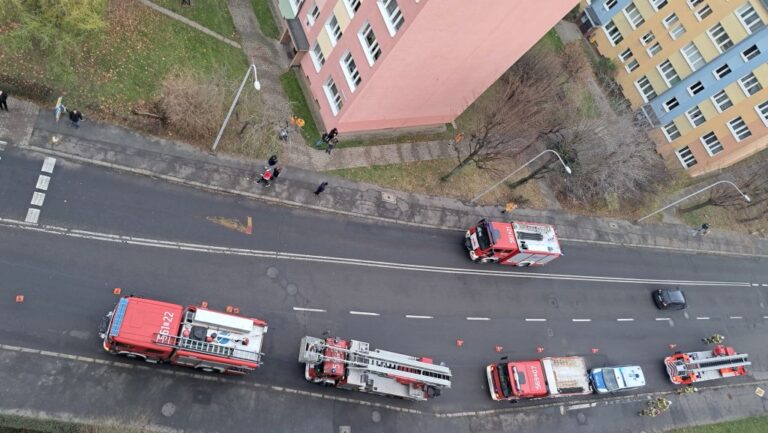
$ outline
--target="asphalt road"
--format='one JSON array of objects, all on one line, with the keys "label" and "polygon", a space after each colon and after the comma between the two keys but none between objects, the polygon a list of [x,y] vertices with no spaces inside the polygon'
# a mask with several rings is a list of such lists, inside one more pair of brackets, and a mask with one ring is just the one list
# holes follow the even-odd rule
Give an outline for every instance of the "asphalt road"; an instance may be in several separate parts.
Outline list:
[{"label": "asphalt road", "polygon": [[[0,225],[0,343],[109,360],[97,342],[96,327],[101,316],[115,304],[113,289],[185,304],[207,300],[213,308],[237,305],[243,313],[269,321],[264,368],[241,381],[279,385],[369,401],[382,398],[317,387],[305,382],[296,358],[299,338],[328,331],[339,336],[364,340],[378,348],[434,358],[451,366],[455,377],[452,389],[422,407],[444,412],[500,407],[489,399],[482,367],[503,355],[524,359],[537,358],[536,347],[544,347],[543,355],[585,355],[591,366],[636,363],[645,369],[649,390],[670,389],[660,361],[675,343],[677,350],[701,350],[700,337],[719,331],[740,351],[750,352],[754,372],[768,371],[768,359],[762,335],[768,323],[766,287],[750,285],[768,282],[767,261],[749,258],[699,255],[562,242],[566,256],[544,268],[519,270],[499,266],[481,267],[468,262],[460,233],[378,223],[243,200],[58,160],[42,208],[40,224],[146,238],[145,245],[118,243]],[[7,148],[0,159],[0,218],[24,220],[44,158]],[[649,292],[660,285],[655,280],[683,283],[691,305],[686,312],[658,312],[652,305]],[[230,251],[179,251],[152,240],[184,242],[244,249],[258,254],[244,255]],[[209,216],[255,220],[252,236],[211,223]],[[25,303],[13,303],[14,294],[25,294]],[[306,254],[301,258],[264,252]],[[389,403],[410,408],[412,403],[397,401]],[[344,258],[367,260],[352,263]]]}]

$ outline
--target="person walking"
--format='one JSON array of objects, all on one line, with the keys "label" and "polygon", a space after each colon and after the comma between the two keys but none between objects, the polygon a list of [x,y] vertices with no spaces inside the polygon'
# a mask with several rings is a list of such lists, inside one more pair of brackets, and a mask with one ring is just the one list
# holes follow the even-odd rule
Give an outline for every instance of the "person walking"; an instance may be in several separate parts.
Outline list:
[{"label": "person walking", "polygon": [[318,186],[314,192],[314,194],[318,196],[323,192],[324,192],[328,184],[328,182],[324,181]]},{"label": "person walking", "polygon": [[69,112],[69,118],[71,122],[72,126],[76,127],[74,128],[79,128],[79,122],[83,120],[84,117],[80,111],[76,110],[73,110]]},{"label": "person walking", "polygon": [[3,110],[8,111],[7,100],[8,96],[7,92],[0,90],[0,110]]},{"label": "person walking", "polygon": [[269,169],[267,169],[262,175],[258,182],[264,184],[265,188],[270,186],[270,181],[273,177],[273,172]]},{"label": "person walking", "polygon": [[273,181],[276,180],[282,171],[282,166],[276,166],[272,171],[272,179]]},{"label": "person walking", "polygon": [[696,229],[691,229],[690,231],[692,236],[696,237],[697,236],[705,236],[709,233],[710,229],[710,225],[708,223],[704,223],[700,228]]},{"label": "person walking", "polygon": [[327,141],[325,142],[329,142],[338,136],[338,132],[337,128],[333,128],[332,130],[328,132],[327,137],[326,135]]},{"label": "person walking", "polygon": [[332,151],[335,146],[338,142],[339,141],[335,138],[331,140],[327,143],[326,153],[330,155]]}]

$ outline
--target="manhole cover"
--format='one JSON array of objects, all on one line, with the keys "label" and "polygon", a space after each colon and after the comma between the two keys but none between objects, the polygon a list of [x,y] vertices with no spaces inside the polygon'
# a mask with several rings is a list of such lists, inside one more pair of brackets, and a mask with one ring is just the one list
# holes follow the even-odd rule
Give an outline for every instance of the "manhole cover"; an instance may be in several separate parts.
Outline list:
[{"label": "manhole cover", "polygon": [[618,229],[618,224],[614,222],[609,222],[609,226],[614,229]]},{"label": "manhole cover", "polygon": [[339,433],[351,433],[351,426],[339,426]]},{"label": "manhole cover", "polygon": [[279,275],[279,271],[277,268],[273,267],[269,267],[267,270],[267,276],[273,279],[278,277],[277,276]]},{"label": "manhole cover", "polygon": [[372,421],[375,423],[377,423],[381,421],[381,416],[380,412],[376,411],[373,411],[372,414]]},{"label": "manhole cover", "polygon": [[388,202],[394,204],[396,204],[396,198],[393,194],[385,192],[383,192],[381,193],[382,199],[383,201]]},{"label": "manhole cover", "polygon": [[576,417],[579,424],[581,425],[585,425],[587,420],[585,415],[581,412],[579,412]]},{"label": "manhole cover", "polygon": [[292,284],[288,284],[285,289],[288,295],[292,296],[297,294],[298,288],[296,284],[290,283]]},{"label": "manhole cover", "polygon": [[548,327],[547,330],[547,335],[550,337],[554,337],[554,330],[550,327]]},{"label": "manhole cover", "polygon": [[176,408],[174,404],[169,402],[165,404],[164,404],[161,409],[161,413],[166,417],[168,417],[172,416],[175,412]]}]

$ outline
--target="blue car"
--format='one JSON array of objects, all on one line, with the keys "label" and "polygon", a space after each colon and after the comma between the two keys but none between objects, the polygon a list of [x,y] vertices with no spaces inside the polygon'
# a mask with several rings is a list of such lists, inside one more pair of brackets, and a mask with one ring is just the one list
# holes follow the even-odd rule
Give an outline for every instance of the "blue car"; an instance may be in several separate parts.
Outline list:
[{"label": "blue car", "polygon": [[629,390],[637,389],[645,386],[645,379],[641,367],[637,366],[617,366],[613,367],[605,367],[592,369],[589,374],[590,380],[596,392],[600,394],[619,392]]}]

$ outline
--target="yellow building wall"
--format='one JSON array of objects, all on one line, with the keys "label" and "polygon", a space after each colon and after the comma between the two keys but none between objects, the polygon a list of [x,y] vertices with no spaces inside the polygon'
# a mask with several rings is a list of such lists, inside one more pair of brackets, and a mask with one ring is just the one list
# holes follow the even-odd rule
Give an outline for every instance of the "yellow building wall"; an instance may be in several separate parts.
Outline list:
[{"label": "yellow building wall", "polygon": [[336,17],[342,32],[345,32],[351,21],[349,14],[349,12],[343,3],[343,1],[339,1],[334,5],[333,11]]}]

